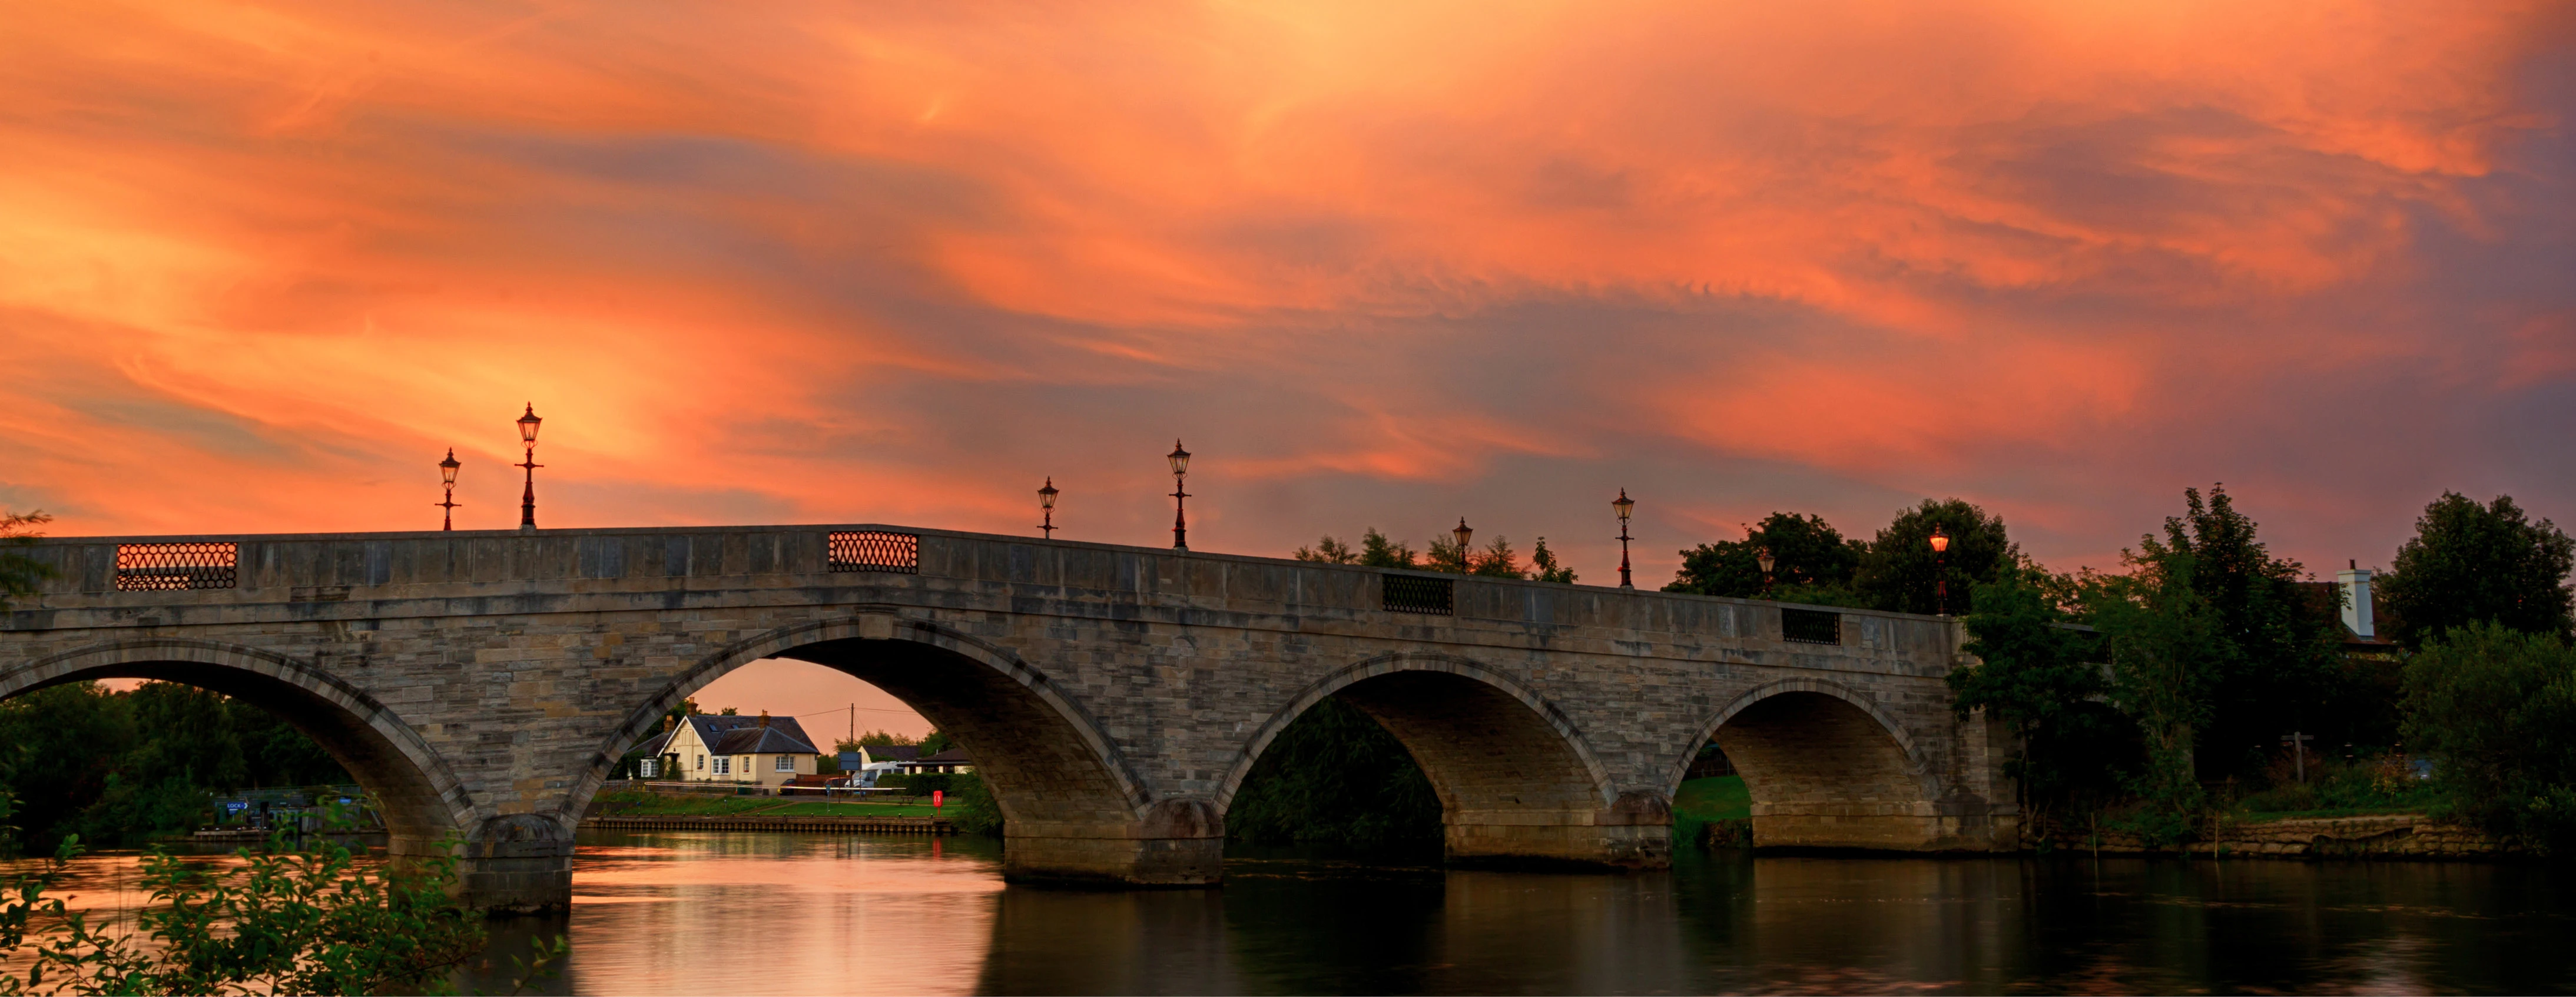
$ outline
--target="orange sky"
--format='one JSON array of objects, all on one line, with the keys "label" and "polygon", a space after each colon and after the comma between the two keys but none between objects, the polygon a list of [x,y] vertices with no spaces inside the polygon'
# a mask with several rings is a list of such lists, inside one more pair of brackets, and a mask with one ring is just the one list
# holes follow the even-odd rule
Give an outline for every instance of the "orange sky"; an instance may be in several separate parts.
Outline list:
[{"label": "orange sky", "polygon": [[877,521],[1013,533],[1036,523],[1032,490],[1052,474],[1069,538],[1167,544],[1164,454],[1176,434],[1194,450],[1193,547],[1264,555],[1375,524],[1418,543],[1461,516],[1522,546],[1544,533],[1589,583],[1615,580],[1614,492],[1638,497],[1641,581],[1668,579],[1679,549],[1777,509],[1813,511],[1862,536],[1920,497],[1960,495],[2002,513],[2028,549],[2058,568],[2102,564],[2177,507],[2181,487],[2224,480],[2281,550],[2318,568],[2386,560],[2434,494],[2510,492],[2540,514],[2576,520],[2567,426],[2576,406],[2576,88],[2568,4],[2147,2],[995,4],[96,3],[13,9],[0,56],[0,507],[53,511],[58,534],[434,528],[435,463],[449,445],[463,461],[460,526],[515,525],[514,418],[529,400],[545,418],[540,518],[548,526]]}]

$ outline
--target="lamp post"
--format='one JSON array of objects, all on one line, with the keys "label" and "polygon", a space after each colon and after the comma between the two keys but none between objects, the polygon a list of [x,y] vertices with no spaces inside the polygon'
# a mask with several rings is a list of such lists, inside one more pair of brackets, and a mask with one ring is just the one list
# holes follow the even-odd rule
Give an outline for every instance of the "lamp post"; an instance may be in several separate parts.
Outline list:
[{"label": "lamp post", "polygon": [[1045,537],[1051,539],[1052,532],[1056,527],[1052,526],[1052,513],[1059,491],[1052,486],[1051,476],[1048,476],[1045,484],[1038,492],[1044,518],[1041,528]]},{"label": "lamp post", "polygon": [[1471,561],[1469,553],[1469,545],[1474,531],[1466,522],[1462,515],[1457,527],[1452,532],[1456,541],[1459,563],[1459,572],[1463,574],[1471,570]]},{"label": "lamp post", "polygon": [[1629,551],[1629,523],[1635,503],[1625,493],[1621,487],[1618,498],[1612,503],[1621,525],[1621,532],[1618,538],[1622,545],[1622,561],[1619,569],[1622,589],[1633,589]]},{"label": "lamp post", "polygon": [[1176,438],[1175,449],[1167,458],[1175,478],[1175,492],[1171,494],[1176,500],[1175,537],[1174,550],[1187,550],[1185,514],[1185,501],[1188,496],[1185,490],[1185,477],[1191,455],[1182,446],[1180,440]]},{"label": "lamp post", "polygon": [[1935,554],[1936,590],[1936,614],[1946,616],[1946,588],[1945,555],[1951,539],[1937,524],[1930,535],[1930,544]]},{"label": "lamp post", "polygon": [[1765,546],[1757,549],[1756,556],[1757,562],[1763,574],[1763,592],[1766,598],[1773,583],[1773,569],[1776,562],[1774,556],[1769,548]]},{"label": "lamp post", "polygon": [[453,502],[453,490],[461,463],[455,459],[451,446],[445,458],[439,465],[445,494],[443,502],[436,504],[444,509],[442,531],[452,531],[452,509],[458,505]]},{"label": "lamp post", "polygon": [[517,422],[526,451],[526,456],[522,466],[526,474],[523,496],[521,531],[532,532],[536,530],[535,513],[535,500],[533,490],[533,469],[543,466],[533,463],[533,452],[542,419],[533,413],[533,404],[529,403],[524,414]]}]

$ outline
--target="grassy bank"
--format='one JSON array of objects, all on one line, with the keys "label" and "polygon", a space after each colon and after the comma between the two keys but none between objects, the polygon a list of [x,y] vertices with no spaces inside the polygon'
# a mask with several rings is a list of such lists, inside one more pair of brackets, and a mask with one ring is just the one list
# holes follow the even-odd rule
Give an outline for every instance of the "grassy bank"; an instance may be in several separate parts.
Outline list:
[{"label": "grassy bank", "polygon": [[945,815],[925,803],[848,802],[817,800],[784,800],[776,797],[724,796],[629,791],[604,795],[597,813],[601,815],[643,816],[732,816],[743,815],[813,817],[924,817]]}]

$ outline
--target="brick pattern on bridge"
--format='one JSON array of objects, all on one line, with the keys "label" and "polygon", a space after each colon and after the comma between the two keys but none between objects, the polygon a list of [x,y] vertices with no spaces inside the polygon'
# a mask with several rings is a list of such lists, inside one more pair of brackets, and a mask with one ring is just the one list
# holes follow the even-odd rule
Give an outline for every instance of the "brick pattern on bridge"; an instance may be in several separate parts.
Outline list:
[{"label": "brick pattern on bridge", "polygon": [[[231,590],[117,591],[115,538],[55,538],[28,549],[63,576],[0,623],[0,697],[56,681],[132,673],[222,687],[311,727],[421,835],[457,829],[488,897],[550,902],[574,821],[625,746],[657,729],[659,712],[728,670],[760,657],[795,657],[848,671],[908,701],[978,756],[1010,821],[1005,866],[1014,874],[1178,883],[1212,882],[1224,807],[1262,745],[1315,698],[1341,694],[1386,723],[1424,763],[1448,804],[1453,855],[1660,862],[1670,795],[1698,744],[1715,732],[1772,813],[1813,816],[1784,843],[1983,848],[2014,839],[2011,798],[1982,722],[1958,722],[1943,680],[1959,638],[1951,621],[1843,610],[1840,645],[1783,642],[1777,604],[1493,579],[1455,578],[1452,616],[1387,612],[1380,571],[1354,567],[863,525],[354,535],[135,538],[124,542],[238,542],[239,574]],[[918,536],[918,574],[834,571],[826,537],[860,530]]]}]

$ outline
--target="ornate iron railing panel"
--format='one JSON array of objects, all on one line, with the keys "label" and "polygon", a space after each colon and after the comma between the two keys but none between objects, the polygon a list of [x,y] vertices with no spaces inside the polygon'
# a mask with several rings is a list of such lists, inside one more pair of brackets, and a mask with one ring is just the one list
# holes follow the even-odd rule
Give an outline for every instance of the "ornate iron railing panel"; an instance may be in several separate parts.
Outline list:
[{"label": "ornate iron railing panel", "polygon": [[1833,612],[1785,608],[1781,610],[1784,641],[1838,645],[1842,643],[1840,613]]},{"label": "ornate iron railing panel", "polygon": [[117,548],[115,587],[121,591],[154,591],[234,588],[237,584],[238,544],[230,542],[120,544]]},{"label": "ornate iron railing panel", "polygon": [[836,531],[828,535],[828,565],[831,572],[870,572],[917,573],[919,566],[919,536],[914,534],[874,531]]},{"label": "ornate iron railing panel", "polygon": [[1454,615],[1454,580],[1388,574],[1381,576],[1383,581],[1382,597],[1384,608],[1390,611],[1434,615]]}]

